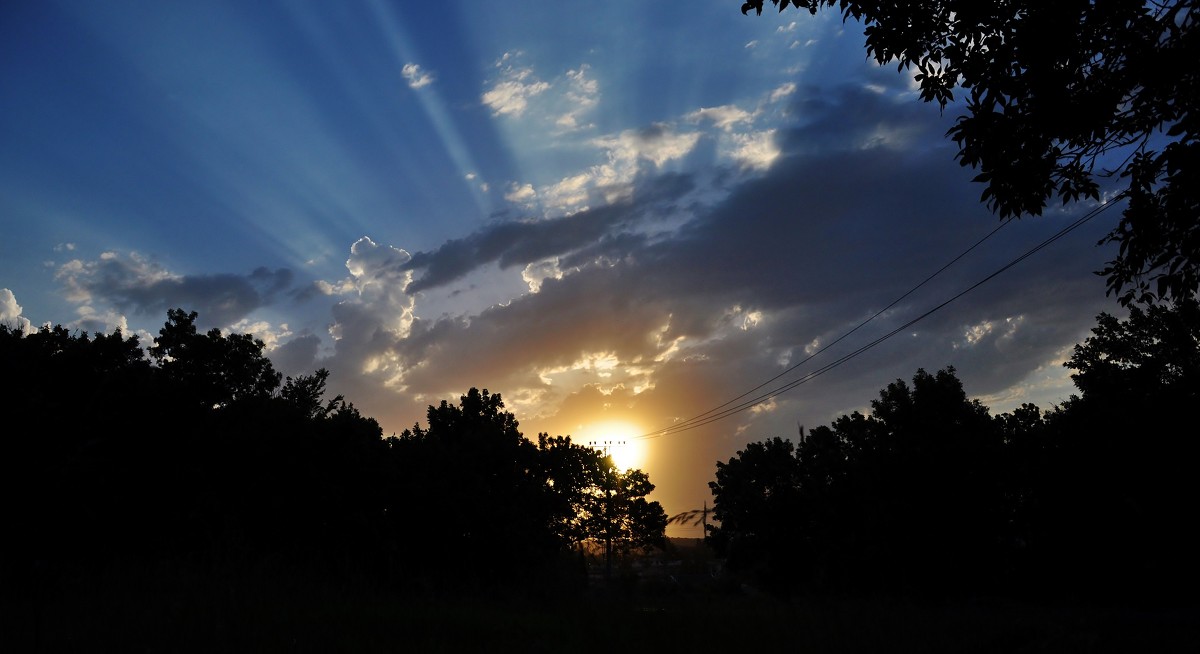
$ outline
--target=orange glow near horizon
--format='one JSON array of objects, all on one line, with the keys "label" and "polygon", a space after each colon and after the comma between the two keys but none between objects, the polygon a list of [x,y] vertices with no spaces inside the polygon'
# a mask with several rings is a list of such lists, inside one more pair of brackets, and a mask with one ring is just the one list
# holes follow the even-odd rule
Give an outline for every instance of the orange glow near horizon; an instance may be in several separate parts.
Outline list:
[{"label": "orange glow near horizon", "polygon": [[646,460],[646,451],[645,444],[639,437],[643,432],[638,426],[629,422],[613,420],[583,425],[580,433],[581,437],[578,442],[601,450],[612,456],[614,464],[621,470],[638,469],[645,470]]}]

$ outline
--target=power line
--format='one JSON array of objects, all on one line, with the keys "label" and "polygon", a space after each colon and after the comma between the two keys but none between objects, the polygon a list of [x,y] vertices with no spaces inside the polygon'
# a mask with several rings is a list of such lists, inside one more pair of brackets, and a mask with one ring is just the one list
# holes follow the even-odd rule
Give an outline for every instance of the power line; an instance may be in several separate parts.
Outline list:
[{"label": "power line", "polygon": [[1009,219],[1002,222],[994,229],[966,250],[908,291],[853,328],[792,366],[755,387],[732,399],[707,411],[675,425],[642,435],[643,437],[663,431],[673,431],[684,425],[701,419],[743,398],[786,375],[851,335],[890,309],[946,270],[995,234],[1013,219]]},{"label": "power line", "polygon": [[921,321],[1073,231],[1104,211],[1123,197],[1122,193],[1093,209],[1074,222],[966,289],[901,326],[842,357],[804,376],[744,402],[734,403],[786,375],[867,324],[936,277],[992,236],[1012,220],[1006,221],[937,271],[872,316],[838,338],[774,377],[723,404],[681,422],[637,437],[646,440],[652,439],[701,427],[749,409],[807,382],[852,359]]}]

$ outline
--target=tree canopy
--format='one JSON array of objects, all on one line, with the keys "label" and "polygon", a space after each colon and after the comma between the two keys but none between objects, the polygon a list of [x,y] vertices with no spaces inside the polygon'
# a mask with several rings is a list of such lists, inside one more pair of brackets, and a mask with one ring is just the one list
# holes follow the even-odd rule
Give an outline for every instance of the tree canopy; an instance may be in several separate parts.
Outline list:
[{"label": "tree canopy", "polygon": [[717,463],[713,489],[715,525],[707,538],[734,571],[777,591],[875,591],[929,593],[1010,593],[1089,600],[1179,601],[1200,581],[1200,565],[1194,554],[1200,544],[1188,518],[1200,500],[1200,487],[1193,470],[1200,444],[1188,431],[1186,411],[1200,396],[1200,332],[1196,301],[1132,310],[1125,321],[1102,313],[1093,332],[1066,363],[1080,393],[1046,412],[1030,403],[994,418],[980,402],[968,398],[952,367],[931,374],[919,369],[910,383],[898,379],[883,389],[866,415],[856,412],[800,435],[797,444],[778,437],[748,444],[730,460]]},{"label": "tree canopy", "polygon": [[[1126,304],[1190,297],[1200,286],[1200,147],[1195,106],[1200,103],[1200,44],[1196,35],[1196,0],[1153,1],[1133,0],[1042,2],[1037,0],[881,2],[877,0],[769,0],[781,12],[791,6],[812,13],[835,6],[844,18],[863,23],[867,53],[881,65],[891,64],[914,73],[923,100],[946,107],[961,89],[966,108],[947,134],[958,146],[958,162],[979,171],[975,179],[985,185],[981,200],[1002,217],[1040,214],[1051,200],[1101,199],[1101,178],[1116,178],[1127,204],[1122,219],[1104,241],[1118,244],[1118,256],[1104,268],[1109,291]],[[741,12],[763,12],[764,0],[745,1]]]},{"label": "tree canopy", "polygon": [[720,525],[712,529],[712,543],[727,554],[731,567],[744,569],[773,586],[789,583],[839,583],[890,588],[935,585],[954,579],[960,584],[981,585],[980,542],[997,542],[1004,537],[1003,525],[992,512],[999,502],[997,474],[999,437],[984,407],[967,398],[952,367],[934,374],[919,370],[910,385],[900,379],[886,387],[872,403],[869,416],[856,412],[802,435],[798,446],[777,437],[760,443],[750,443],[731,460],[717,464],[716,479],[710,483],[714,498],[714,516]]},{"label": "tree canopy", "polygon": [[0,394],[26,414],[25,427],[0,439],[0,501],[10,528],[0,547],[0,584],[27,578],[35,569],[64,570],[77,566],[98,570],[125,562],[195,567],[196,574],[230,580],[268,570],[292,576],[407,590],[452,592],[484,586],[552,590],[585,584],[580,545],[586,541],[610,543],[618,553],[662,545],[666,513],[645,496],[654,488],[644,471],[618,471],[610,458],[563,437],[526,439],[498,393],[472,388],[458,400],[428,407],[428,423],[384,439],[379,424],[340,395],[327,399],[328,369],[283,379],[267,358],[264,344],[248,335],[197,330],[197,314],[173,308],[153,345],[144,350],[136,337],[80,333],[49,326],[27,333],[0,323],[0,362],[8,373],[0,383]]}]

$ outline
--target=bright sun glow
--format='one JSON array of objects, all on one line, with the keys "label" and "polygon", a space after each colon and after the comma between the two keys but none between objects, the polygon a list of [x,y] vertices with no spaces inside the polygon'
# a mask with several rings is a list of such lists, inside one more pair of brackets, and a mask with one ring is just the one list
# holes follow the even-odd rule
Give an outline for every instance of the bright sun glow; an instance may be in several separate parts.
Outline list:
[{"label": "bright sun glow", "polygon": [[587,424],[583,429],[581,443],[600,449],[611,455],[616,466],[622,470],[638,468],[645,469],[645,442],[638,438],[643,432],[637,426],[627,422],[615,421]]}]

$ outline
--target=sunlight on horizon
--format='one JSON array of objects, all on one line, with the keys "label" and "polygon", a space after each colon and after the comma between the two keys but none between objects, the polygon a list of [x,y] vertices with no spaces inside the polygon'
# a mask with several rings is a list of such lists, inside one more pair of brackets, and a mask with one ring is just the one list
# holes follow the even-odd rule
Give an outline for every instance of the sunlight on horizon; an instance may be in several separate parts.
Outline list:
[{"label": "sunlight on horizon", "polygon": [[637,437],[643,432],[634,423],[617,420],[611,420],[583,425],[579,442],[600,450],[612,456],[614,464],[621,470],[639,469],[646,470],[646,452],[645,443]]}]

